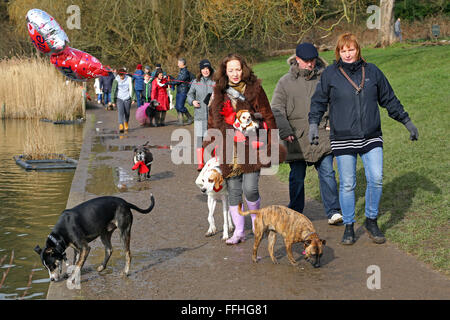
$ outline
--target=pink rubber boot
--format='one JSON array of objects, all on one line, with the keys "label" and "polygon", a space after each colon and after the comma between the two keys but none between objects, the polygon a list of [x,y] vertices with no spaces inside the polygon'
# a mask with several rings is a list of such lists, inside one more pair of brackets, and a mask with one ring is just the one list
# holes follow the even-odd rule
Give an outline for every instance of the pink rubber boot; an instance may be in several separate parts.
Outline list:
[{"label": "pink rubber boot", "polygon": [[[260,209],[261,199],[260,197],[257,201],[253,202],[250,201],[246,199],[247,204],[248,208],[248,210],[253,210]],[[254,234],[254,221],[256,217],[256,215],[255,214],[251,214],[252,226],[252,230]]]},{"label": "pink rubber boot", "polygon": [[245,241],[244,225],[245,221],[245,217],[240,215],[238,211],[238,206],[229,206],[229,210],[231,214],[232,219],[235,226],[235,229],[232,237],[227,240],[226,239],[226,244],[229,245],[234,245],[239,243]]}]

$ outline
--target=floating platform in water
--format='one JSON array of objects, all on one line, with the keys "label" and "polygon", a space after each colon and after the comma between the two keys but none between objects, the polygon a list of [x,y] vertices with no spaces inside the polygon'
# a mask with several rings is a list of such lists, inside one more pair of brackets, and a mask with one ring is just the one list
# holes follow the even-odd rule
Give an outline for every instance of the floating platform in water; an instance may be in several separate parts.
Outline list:
[{"label": "floating platform in water", "polygon": [[15,163],[27,170],[53,170],[72,169],[76,169],[77,165],[77,161],[62,154],[58,154],[59,159],[54,159],[32,160],[26,160],[24,155],[14,156]]}]

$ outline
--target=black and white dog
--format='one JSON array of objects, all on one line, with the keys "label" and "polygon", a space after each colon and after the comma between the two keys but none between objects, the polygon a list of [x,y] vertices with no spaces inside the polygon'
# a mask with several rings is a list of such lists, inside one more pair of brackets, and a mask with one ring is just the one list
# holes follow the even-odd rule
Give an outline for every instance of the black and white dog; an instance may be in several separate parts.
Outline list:
[{"label": "black and white dog", "polygon": [[46,240],[46,245],[43,250],[37,245],[34,250],[39,254],[42,262],[49,272],[51,281],[57,281],[62,279],[62,263],[67,260],[65,251],[70,245],[74,250],[74,261],[75,269],[69,279],[72,283],[80,276],[81,270],[88,256],[90,249],[88,243],[100,236],[101,240],[105,247],[105,257],[103,262],[97,269],[99,272],[105,269],[112,252],[111,237],[113,232],[117,227],[120,231],[120,235],[126,255],[126,261],[123,273],[128,276],[131,261],[130,244],[130,236],[133,217],[130,208],[144,214],[151,212],[155,204],[155,200],[152,193],[150,195],[152,201],[148,209],[142,209],[120,198],[109,196],[95,198],[82,203],[71,209],[64,210],[59,219]]},{"label": "black and white dog", "polygon": [[132,169],[133,170],[137,170],[138,178],[139,183],[141,180],[141,175],[142,175],[148,179],[150,178],[151,172],[151,167],[153,160],[153,156],[147,145],[148,145],[149,141],[147,141],[144,145],[137,147],[134,148],[134,154],[133,159],[134,165]]}]

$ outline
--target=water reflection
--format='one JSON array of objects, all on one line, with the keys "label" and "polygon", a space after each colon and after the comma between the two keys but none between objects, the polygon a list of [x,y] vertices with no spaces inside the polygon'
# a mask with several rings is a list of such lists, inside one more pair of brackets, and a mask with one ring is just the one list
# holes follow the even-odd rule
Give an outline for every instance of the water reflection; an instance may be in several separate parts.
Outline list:
[{"label": "water reflection", "polygon": [[[46,296],[49,284],[48,273],[43,267],[38,256],[33,250],[37,243],[43,246],[47,236],[56,222],[60,214],[65,208],[70,189],[74,171],[53,172],[27,171],[16,165],[13,156],[21,154],[23,150],[23,143],[26,139],[27,132],[26,128],[27,120],[0,120],[0,261],[5,260],[0,265],[1,274],[7,270],[11,255],[14,249],[14,260],[7,276],[0,291],[0,299],[15,299],[19,298],[32,299],[42,299]],[[82,141],[82,125],[55,125],[43,122],[36,122],[36,129],[44,129],[45,133],[54,137],[59,151],[72,158],[78,159]],[[30,274],[34,268],[31,286],[27,287]]]}]

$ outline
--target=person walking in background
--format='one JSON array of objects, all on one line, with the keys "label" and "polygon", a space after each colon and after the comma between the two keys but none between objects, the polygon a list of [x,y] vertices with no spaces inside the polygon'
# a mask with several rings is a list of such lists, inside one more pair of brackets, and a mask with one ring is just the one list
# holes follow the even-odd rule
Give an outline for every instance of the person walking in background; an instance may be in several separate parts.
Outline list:
[{"label": "person walking in background", "polygon": [[187,101],[189,105],[194,106],[194,141],[198,166],[197,170],[200,172],[204,165],[203,156],[204,150],[202,146],[204,136],[206,136],[208,116],[208,108],[209,100],[212,94],[215,82],[212,80],[214,71],[209,60],[205,59],[200,61],[199,66],[199,73],[193,82],[187,95]]},{"label": "person walking in background", "polygon": [[143,74],[144,76],[144,72],[142,70],[142,65],[138,64],[134,73],[132,76],[134,83],[134,89],[136,93],[137,103],[137,107],[139,107],[142,105],[143,97],[144,84],[143,83],[144,79]]},{"label": "person walking in background", "polygon": [[102,91],[100,87],[100,80],[97,76],[94,81],[94,86],[95,92],[97,99],[97,103],[100,104],[102,103]]},{"label": "person walking in background", "polygon": [[136,101],[136,97],[133,85],[132,78],[126,74],[126,68],[122,68],[118,70],[118,74],[113,82],[112,87],[112,91],[111,95],[113,106],[117,108],[118,113],[119,131],[120,133],[127,132],[129,128],[129,121],[130,115],[131,103]]},{"label": "person walking in background", "polygon": [[382,192],[383,162],[383,143],[380,116],[378,104],[386,108],[390,117],[402,123],[410,133],[410,140],[418,140],[418,131],[395,94],[387,79],[377,66],[367,62],[362,58],[360,46],[355,35],[346,32],[338,38],[335,50],[336,61],[324,71],[312,97],[309,118],[309,132],[308,136],[311,144],[318,144],[320,139],[318,129],[322,117],[329,107],[330,121],[330,132],[331,148],[337,160],[340,183],[339,195],[345,227],[342,244],[351,246],[355,241],[354,225],[355,219],[355,195],[357,154],[361,157],[367,182],[365,197],[365,213],[366,219],[364,225],[371,239],[376,243],[385,243],[385,238],[378,226],[377,220]]},{"label": "person walking in background", "polygon": [[394,24],[394,32],[395,36],[399,39],[400,42],[402,42],[402,36],[401,25],[401,21],[400,17],[399,17]]},{"label": "person walking in background", "polygon": [[186,65],[186,61],[183,57],[178,60],[178,66],[180,70],[178,74],[177,78],[169,82],[169,85],[176,86],[177,88],[175,108],[176,108],[178,117],[178,125],[184,125],[183,118],[184,114],[187,118],[186,125],[192,124],[194,120],[188,110],[185,106],[185,103],[187,98],[187,94],[190,88],[190,82],[193,80],[189,71]]},{"label": "person walking in background", "polygon": [[311,43],[302,43],[297,46],[295,55],[291,56],[288,60],[290,67],[289,72],[279,80],[274,91],[271,103],[273,113],[279,130],[280,138],[286,141],[288,153],[286,160],[290,165],[289,184],[289,191],[290,201],[288,207],[303,214],[305,202],[305,193],[304,182],[308,165],[314,165],[318,173],[320,194],[326,214],[328,218],[328,223],[333,225],[342,222],[342,217],[335,174],[333,167],[333,157],[330,145],[328,125],[328,113],[325,114],[319,126],[320,143],[316,146],[309,143],[307,134],[309,130],[308,120],[311,98],[322,73],[327,65],[325,61],[319,57],[317,49]]},{"label": "person walking in background", "polygon": [[[221,173],[226,181],[229,194],[229,208],[235,228],[233,236],[225,242],[229,245],[235,245],[245,240],[244,227],[244,216],[239,215],[238,206],[242,201],[242,195],[244,193],[249,210],[259,209],[261,202],[259,191],[259,183],[260,171],[262,167],[270,167],[270,163],[263,164],[258,153],[255,158],[250,159],[249,154],[256,152],[250,150],[258,150],[259,146],[249,142],[248,138],[238,134],[239,130],[234,127],[237,111],[246,110],[254,117],[257,112],[267,130],[277,129],[275,119],[265,92],[261,85],[261,81],[257,78],[247,64],[243,57],[237,54],[229,54],[222,61],[214,78],[216,84],[214,89],[208,117],[208,129],[218,129],[222,135],[222,144],[217,146]],[[266,155],[270,155],[272,151],[271,134],[268,132],[265,147]],[[227,154],[227,147],[233,147],[233,159],[229,161],[224,161]],[[234,130],[235,137],[228,135],[226,130]],[[213,142],[205,140],[204,147]],[[252,225],[256,215],[252,215]],[[236,152],[240,149],[246,152]],[[279,154],[282,155],[282,147]],[[243,145],[237,146],[238,142]]]},{"label": "person walking in background", "polygon": [[106,110],[112,109],[111,95],[112,85],[113,82],[115,78],[114,71],[116,69],[113,69],[113,72],[108,72],[108,76],[101,76],[100,79],[100,87],[103,93],[103,101]]},{"label": "person walking in background", "polygon": [[147,74],[151,75],[151,67],[147,65],[147,66],[144,67],[144,75]]},{"label": "person walking in background", "polygon": [[167,92],[168,83],[167,78],[163,77],[163,72],[161,69],[156,72],[155,79],[153,80],[152,87],[151,98],[156,100],[160,103],[156,108],[156,125],[157,127],[161,126],[165,126],[165,119],[167,110],[170,108],[168,95]]}]

